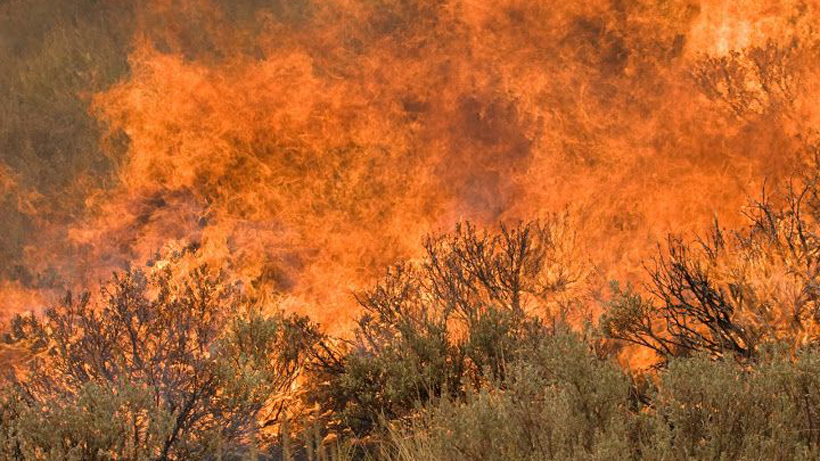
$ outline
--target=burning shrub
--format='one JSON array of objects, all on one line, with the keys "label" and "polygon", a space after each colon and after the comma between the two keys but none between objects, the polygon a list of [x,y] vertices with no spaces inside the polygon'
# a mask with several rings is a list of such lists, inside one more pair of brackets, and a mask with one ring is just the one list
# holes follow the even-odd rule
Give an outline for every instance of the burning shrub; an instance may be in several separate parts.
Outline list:
[{"label": "burning shrub", "polygon": [[7,457],[21,459],[83,459],[174,460],[201,459],[210,453],[231,453],[240,444],[251,443],[259,426],[268,424],[277,416],[264,410],[277,410],[274,399],[289,390],[304,362],[305,352],[318,333],[306,319],[282,314],[262,316],[252,302],[244,299],[219,276],[209,275],[205,267],[197,269],[177,281],[170,266],[147,273],[132,271],[117,276],[103,289],[99,302],[86,293],[78,299],[68,297],[65,302],[40,316],[16,317],[8,341],[28,344],[34,356],[14,377],[7,396],[9,423],[4,446]]},{"label": "burning shrub", "polygon": [[365,312],[358,321],[354,340],[335,349],[325,346],[319,354],[308,399],[330,415],[330,427],[336,430],[349,430],[360,435],[371,431],[382,418],[393,419],[405,417],[420,404],[443,395],[462,396],[465,383],[478,387],[489,380],[504,380],[507,374],[506,363],[516,357],[523,348],[548,334],[549,330],[543,322],[529,313],[548,305],[549,298],[563,291],[574,279],[556,260],[558,223],[531,222],[513,227],[502,227],[498,233],[479,232],[470,224],[459,225],[453,234],[429,238],[426,242],[426,257],[420,263],[403,265],[390,270],[382,283],[356,297]]},{"label": "burning shrub", "polygon": [[782,109],[790,109],[797,98],[797,88],[801,83],[799,60],[806,57],[800,55],[811,48],[794,43],[784,46],[770,40],[764,45],[750,47],[741,51],[733,51],[726,55],[713,57],[706,56],[694,65],[692,75],[698,86],[710,99],[721,102],[738,117],[747,117],[751,114],[761,114]]},{"label": "burning shrub", "polygon": [[651,275],[651,298],[642,297],[631,290],[622,291],[615,285],[614,296],[601,323],[609,336],[650,348],[664,356],[678,356],[704,351],[716,356],[733,355],[746,358],[755,356],[761,344],[786,341],[796,349],[816,342],[820,317],[820,226],[820,206],[816,179],[812,179],[799,190],[789,189],[780,207],[766,197],[747,212],[751,225],[748,230],[727,234],[716,225],[709,239],[689,245],[670,237],[667,255],[660,258]]}]

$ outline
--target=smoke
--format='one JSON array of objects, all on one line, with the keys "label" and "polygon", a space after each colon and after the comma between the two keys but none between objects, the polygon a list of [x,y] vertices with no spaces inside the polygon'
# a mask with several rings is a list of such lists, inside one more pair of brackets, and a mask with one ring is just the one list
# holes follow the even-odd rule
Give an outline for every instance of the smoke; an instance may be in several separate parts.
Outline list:
[{"label": "smoke", "polygon": [[[392,263],[418,255],[422,236],[468,218],[484,225],[566,211],[576,218],[578,245],[604,278],[640,278],[641,262],[667,232],[697,232],[719,214],[730,224],[740,224],[738,210],[767,182],[774,185],[797,172],[804,163],[802,146],[813,125],[816,9],[803,2],[636,1],[569,2],[422,0],[241,1],[237,2],[153,0],[135,6],[127,75],[88,98],[87,110],[106,131],[99,141],[109,171],[103,181],[89,181],[79,172],[63,190],[81,203],[72,215],[58,220],[36,208],[24,213],[37,234],[26,236],[15,262],[31,274],[50,274],[51,286],[62,288],[94,283],[112,270],[154,260],[158,250],[195,246],[197,259],[226,269],[253,291],[285,295],[291,308],[340,326],[352,315],[350,291],[370,282]],[[15,186],[14,171],[0,168],[0,201],[24,194]],[[780,56],[766,61],[773,71],[763,75],[746,54],[768,46]],[[787,70],[790,79],[776,98],[767,74]],[[41,294],[45,284],[9,277],[6,283]],[[17,297],[0,299],[3,313],[31,306]],[[719,72],[721,64],[732,71],[733,80]],[[739,93],[751,103],[736,104]]]}]

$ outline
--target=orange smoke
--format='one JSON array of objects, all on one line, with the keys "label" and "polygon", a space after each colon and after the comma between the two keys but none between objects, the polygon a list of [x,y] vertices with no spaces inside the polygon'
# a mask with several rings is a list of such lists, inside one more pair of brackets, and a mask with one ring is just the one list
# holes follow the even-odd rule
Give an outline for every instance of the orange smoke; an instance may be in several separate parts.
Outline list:
[{"label": "orange smoke", "polygon": [[[390,264],[417,255],[422,236],[466,218],[487,225],[503,220],[526,219],[566,209],[577,218],[579,244],[604,278],[635,278],[641,271],[641,262],[667,232],[697,232],[717,214],[739,224],[737,211],[763,184],[789,177],[801,164],[802,137],[813,118],[814,87],[801,85],[791,103],[739,115],[699,85],[692,71],[708,59],[767,44],[807,51],[816,43],[808,27],[817,17],[815,8],[789,1],[752,3],[671,1],[605,2],[590,4],[505,0],[494,2],[453,0],[274,2],[275,8],[241,8],[207,0],[150,2],[141,13],[128,77],[93,99],[93,113],[111,128],[105,142],[117,167],[111,188],[85,192],[87,211],[69,222],[42,225],[64,226],[69,239],[56,245],[33,240],[26,253],[28,263],[38,268],[57,267],[68,285],[102,278],[110,270],[151,260],[159,249],[195,246],[197,258],[226,269],[253,291],[284,294],[289,307],[338,326],[352,317],[350,291],[370,282]],[[808,82],[816,67],[805,51],[789,62]],[[2,312],[18,311],[22,304],[0,298]],[[751,74],[742,85],[760,85]]]}]

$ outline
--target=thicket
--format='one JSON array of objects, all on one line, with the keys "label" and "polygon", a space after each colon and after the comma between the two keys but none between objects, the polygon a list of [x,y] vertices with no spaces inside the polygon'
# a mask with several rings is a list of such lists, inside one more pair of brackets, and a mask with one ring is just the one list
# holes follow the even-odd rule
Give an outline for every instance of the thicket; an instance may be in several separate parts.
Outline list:
[{"label": "thicket", "polygon": [[[789,319],[794,323],[756,328],[763,306],[781,307],[755,282],[729,292],[712,272],[728,247],[737,255],[755,248],[773,264],[793,261],[798,242],[810,249],[815,222],[795,200],[815,200],[803,192],[788,195],[783,209],[761,202],[754,217],[768,217],[771,227],[754,220],[750,230],[711,244],[677,242],[652,271],[655,291],[616,290],[600,324],[570,325],[555,302],[576,280],[557,260],[561,223],[555,219],[482,231],[465,222],[452,233],[429,237],[424,259],[392,268],[381,282],[356,296],[363,310],[351,338],[329,338],[307,319],[264,309],[208,267],[185,271],[176,263],[116,275],[99,293],[71,297],[42,315],[17,316],[3,339],[31,355],[6,380],[0,400],[0,452],[4,459],[114,460],[253,459],[517,460],[556,459],[816,459],[820,454],[820,356],[812,336],[789,342],[797,328],[811,329],[812,316]],[[644,371],[627,369],[617,364],[618,337],[658,352],[658,366]],[[783,281],[790,294],[812,282],[796,275]],[[792,312],[813,307],[802,301],[789,307]]]}]

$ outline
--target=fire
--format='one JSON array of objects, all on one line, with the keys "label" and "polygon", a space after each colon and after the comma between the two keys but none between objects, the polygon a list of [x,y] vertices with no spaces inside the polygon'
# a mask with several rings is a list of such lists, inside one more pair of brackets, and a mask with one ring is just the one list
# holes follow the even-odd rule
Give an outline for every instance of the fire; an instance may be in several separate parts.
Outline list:
[{"label": "fire", "polygon": [[12,177],[8,167],[0,163],[0,197],[4,198],[12,193],[16,186],[16,182],[13,177]]},{"label": "fire", "polygon": [[[56,271],[65,287],[93,283],[115,269],[152,260],[161,249],[195,246],[197,259],[227,270],[249,290],[285,296],[287,306],[339,329],[355,314],[350,292],[369,283],[390,264],[419,255],[422,236],[468,218],[484,225],[566,211],[575,218],[577,243],[602,278],[640,279],[643,261],[667,232],[699,232],[718,214],[730,225],[742,223],[738,211],[765,181],[774,185],[801,168],[803,137],[814,116],[815,87],[801,86],[790,106],[739,116],[700,89],[691,71],[707,57],[718,57],[774,41],[789,48],[797,36],[809,46],[816,9],[791,2],[644,1],[599,3],[459,0],[278,2],[270,10],[207,0],[153,0],[138,10],[128,75],[92,98],[89,110],[109,128],[102,142],[115,169],[108,184],[76,191],[85,211],[66,220],[37,222],[44,235],[29,237],[19,263],[36,271]],[[6,314],[30,308],[32,302],[0,296],[0,310]],[[18,193],[8,171],[0,169],[0,199]],[[808,77],[818,69],[811,59],[793,64]],[[22,289],[19,282],[5,281],[1,292]]]},{"label": "fire", "polygon": [[701,11],[691,30],[691,42],[690,51],[696,53],[707,53],[713,55],[724,55],[732,51],[740,50],[771,39],[788,41],[809,33],[805,28],[811,27],[806,21],[812,14],[807,14],[807,10],[816,8],[816,5],[803,2],[787,1],[756,1],[740,2],[706,1],[701,4]]}]

